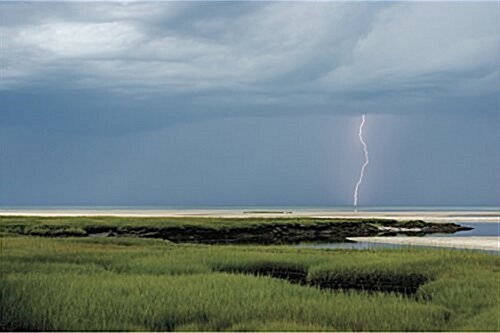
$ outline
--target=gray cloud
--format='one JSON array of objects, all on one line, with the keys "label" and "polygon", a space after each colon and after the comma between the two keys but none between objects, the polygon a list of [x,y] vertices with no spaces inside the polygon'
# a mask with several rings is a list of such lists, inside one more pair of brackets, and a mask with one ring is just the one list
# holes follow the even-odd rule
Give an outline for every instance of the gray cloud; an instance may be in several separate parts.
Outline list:
[{"label": "gray cloud", "polygon": [[[44,87],[48,84],[59,84],[76,89],[104,89],[123,98],[135,98],[157,95],[191,94],[193,99],[186,104],[217,108],[222,104],[244,103],[249,106],[272,106],[289,107],[313,105],[318,112],[325,112],[327,108],[355,112],[369,104],[385,110],[391,105],[424,105],[437,96],[492,95],[497,87],[499,26],[495,3],[345,3],[341,2],[313,3],[131,3],[115,3],[1,4],[6,19],[0,29],[2,61],[0,87],[8,90],[32,86]],[[371,96],[369,101],[362,101],[365,94]]]}]

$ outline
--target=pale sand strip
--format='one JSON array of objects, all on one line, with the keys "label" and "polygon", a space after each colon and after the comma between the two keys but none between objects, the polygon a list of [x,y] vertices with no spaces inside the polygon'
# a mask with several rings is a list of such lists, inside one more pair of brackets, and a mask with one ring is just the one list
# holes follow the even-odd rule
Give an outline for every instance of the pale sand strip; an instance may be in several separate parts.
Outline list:
[{"label": "pale sand strip", "polygon": [[460,248],[465,249],[474,249],[496,251],[500,251],[500,237],[479,236],[461,237],[457,237],[452,237],[357,237],[347,238],[350,240],[361,242],[382,243],[389,244],[414,245]]},{"label": "pale sand strip", "polygon": [[430,222],[462,222],[466,221],[500,223],[500,212],[484,211],[465,211],[461,212],[451,211],[408,211],[404,212],[384,211],[365,211],[359,212],[347,211],[298,209],[294,211],[273,209],[272,211],[281,211],[284,213],[262,213],[256,212],[251,209],[246,210],[236,209],[215,209],[153,210],[107,209],[71,209],[66,210],[62,209],[6,209],[0,210],[0,216],[58,216],[62,217],[81,216],[105,216],[128,217],[229,217],[235,218],[256,217],[306,217],[329,218],[382,218],[402,220],[411,220],[418,219]]}]

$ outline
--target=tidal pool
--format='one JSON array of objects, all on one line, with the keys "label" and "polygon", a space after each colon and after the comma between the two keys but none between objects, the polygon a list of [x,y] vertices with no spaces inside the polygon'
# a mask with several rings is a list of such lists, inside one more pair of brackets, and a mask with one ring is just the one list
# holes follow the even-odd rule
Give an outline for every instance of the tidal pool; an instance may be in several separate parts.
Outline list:
[{"label": "tidal pool", "polygon": [[[386,248],[395,249],[411,247],[421,247],[434,248],[436,247],[422,245],[394,244],[375,243],[362,241],[364,242],[340,243],[325,243],[303,244],[298,245],[298,247],[324,249],[353,249],[362,250],[380,248]],[[452,234],[430,234],[421,237],[443,237],[486,236],[493,236],[500,237],[500,223],[492,223],[476,222],[470,221],[472,222],[459,223],[460,225],[475,228],[471,230],[456,232]],[[499,251],[479,250],[478,251],[486,252],[499,255]],[[466,249],[454,248],[450,248],[449,249],[460,250],[464,250]],[[394,237],[405,237],[404,235]]]}]

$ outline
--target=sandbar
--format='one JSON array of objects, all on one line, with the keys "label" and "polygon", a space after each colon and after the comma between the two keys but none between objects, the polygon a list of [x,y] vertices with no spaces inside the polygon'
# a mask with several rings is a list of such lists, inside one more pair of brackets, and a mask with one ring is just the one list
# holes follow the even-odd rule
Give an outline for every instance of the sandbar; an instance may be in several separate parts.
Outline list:
[{"label": "sandbar", "polygon": [[441,247],[448,247],[466,249],[472,249],[494,251],[500,251],[500,237],[480,236],[454,236],[452,237],[349,237],[348,239],[358,242],[381,243],[387,244],[410,245]]},{"label": "sandbar", "polygon": [[236,218],[259,217],[303,217],[326,218],[378,218],[402,220],[423,220],[427,222],[481,222],[500,223],[500,211],[494,211],[380,211],[359,211],[359,212],[343,210],[313,209],[274,209],[265,211],[237,209],[35,209],[0,209],[0,216],[35,216],[58,217],[91,216],[139,217],[219,217]]}]

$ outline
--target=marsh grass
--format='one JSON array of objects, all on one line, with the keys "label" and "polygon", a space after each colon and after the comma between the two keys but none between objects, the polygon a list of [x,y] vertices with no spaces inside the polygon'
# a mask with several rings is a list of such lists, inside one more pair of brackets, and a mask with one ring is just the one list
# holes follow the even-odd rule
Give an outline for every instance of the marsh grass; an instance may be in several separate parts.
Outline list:
[{"label": "marsh grass", "polygon": [[[206,331],[220,330],[241,331],[351,331],[395,331],[478,330],[499,331],[499,257],[478,252],[424,249],[319,250],[272,246],[229,246],[177,245],[154,239],[120,238],[91,239],[77,238],[3,237],[1,243],[1,330],[79,331],[84,330],[103,331],[149,331],[153,330]],[[292,283],[267,276],[237,273],[241,271],[251,272],[262,267],[302,269],[307,272],[307,280],[328,279],[340,275],[353,277],[374,274],[406,276],[418,273],[429,279],[412,295],[390,292],[367,292],[348,289],[336,291]]]},{"label": "marsh grass", "polygon": [[83,217],[61,217],[19,216],[1,216],[0,231],[5,235],[9,234],[54,237],[65,236],[80,237],[92,233],[107,231],[114,231],[124,233],[132,233],[142,229],[159,230],[166,228],[180,228],[197,227],[218,230],[223,228],[230,229],[258,227],[272,224],[277,226],[285,224],[311,225],[328,223],[357,222],[364,222],[376,225],[382,221],[397,223],[393,220],[371,219],[340,219],[297,217],[260,218],[256,217],[233,218],[187,217],[142,217],[138,218],[132,217],[113,217],[109,216]]}]

